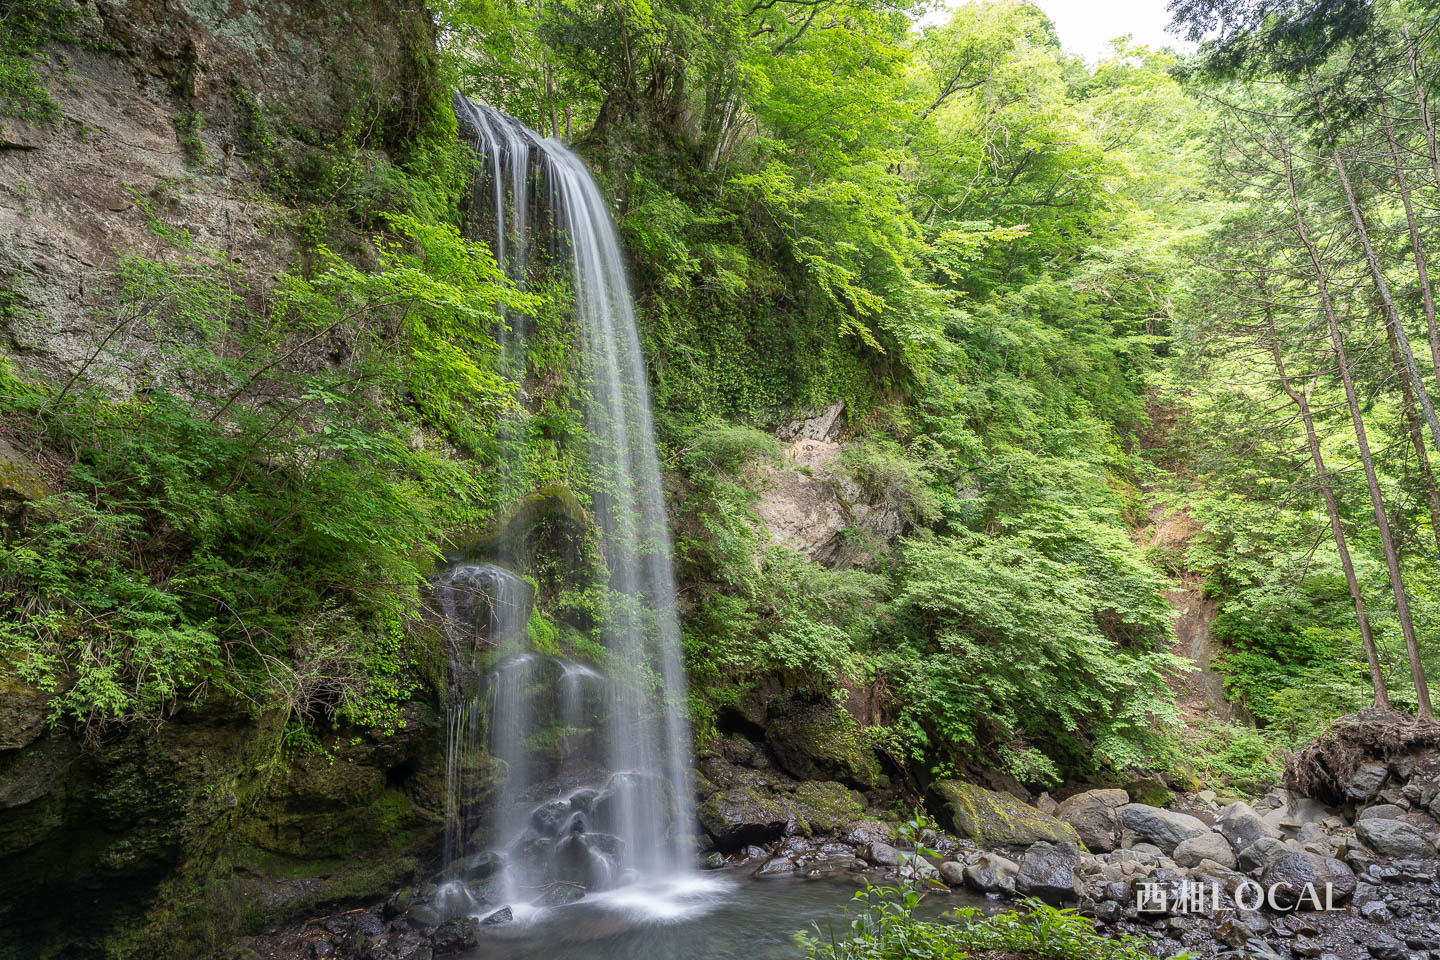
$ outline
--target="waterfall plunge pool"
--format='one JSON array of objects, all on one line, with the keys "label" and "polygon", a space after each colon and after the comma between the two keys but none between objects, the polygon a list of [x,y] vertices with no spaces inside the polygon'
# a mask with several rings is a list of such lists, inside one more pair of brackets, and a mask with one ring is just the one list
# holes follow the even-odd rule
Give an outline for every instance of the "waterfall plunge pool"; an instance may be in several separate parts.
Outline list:
[{"label": "waterfall plunge pool", "polygon": [[[853,914],[861,905],[852,899],[863,883],[863,876],[752,878],[752,866],[685,875],[668,882],[642,883],[593,894],[573,904],[551,908],[519,908],[511,923],[481,928],[481,947],[462,955],[465,960],[797,960],[805,955],[794,939],[799,932],[842,935],[848,926],[847,909]],[[917,911],[926,918],[939,918],[962,906],[1000,909],[1004,905],[975,895],[941,892],[925,897]]]}]

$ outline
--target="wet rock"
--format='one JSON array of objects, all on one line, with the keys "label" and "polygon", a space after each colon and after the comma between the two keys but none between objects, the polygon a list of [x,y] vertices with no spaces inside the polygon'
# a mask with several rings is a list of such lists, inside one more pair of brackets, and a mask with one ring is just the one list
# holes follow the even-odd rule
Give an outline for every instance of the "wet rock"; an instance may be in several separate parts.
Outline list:
[{"label": "wet rock", "polygon": [[1357,802],[1368,802],[1379,793],[1390,773],[1385,763],[1370,762],[1360,764],[1354,772],[1345,787],[1346,797]]},{"label": "wet rock", "polygon": [[1015,883],[1017,893],[1035,897],[1049,904],[1056,905],[1079,900],[1080,890],[1075,873],[1078,856],[1077,847],[1074,843],[1053,844],[1046,842],[1039,842],[1030,846],[1023,857]]},{"label": "wet rock", "polygon": [[892,830],[887,824],[873,820],[858,820],[848,824],[843,828],[842,835],[845,841],[856,847],[863,847],[876,842],[888,842],[892,834]]},{"label": "wet rock", "polygon": [[445,918],[438,910],[428,904],[411,904],[405,915],[410,925],[418,929],[425,929],[439,927]]},{"label": "wet rock", "polygon": [[1225,837],[1216,832],[1210,832],[1202,835],[1188,838],[1180,842],[1174,849],[1173,858],[1178,865],[1185,867],[1196,867],[1203,861],[1212,861],[1226,868],[1233,869],[1237,863],[1236,856],[1230,844]]},{"label": "wet rock", "polygon": [[1073,828],[1008,794],[998,793],[960,780],[940,780],[931,785],[930,792],[936,803],[936,815],[954,832],[983,844],[1009,846],[1027,846],[1039,841],[1076,843],[1080,839]]},{"label": "wet rock", "polygon": [[561,829],[572,814],[573,809],[568,799],[553,799],[536,808],[532,813],[530,819],[531,826],[541,835],[547,837],[553,837],[559,834]]},{"label": "wet rock", "polygon": [[1230,845],[1234,851],[1242,851],[1262,838],[1282,839],[1281,831],[1275,825],[1268,822],[1246,803],[1237,801],[1223,808],[1215,821],[1214,828]]},{"label": "wet rock", "polygon": [[1337,906],[1346,903],[1355,891],[1357,880],[1348,867],[1339,860],[1307,852],[1294,852],[1266,868],[1261,880],[1262,885],[1275,888],[1273,898],[1276,905],[1285,908],[1297,907],[1307,910],[1318,909],[1326,903],[1329,886],[1329,902]]},{"label": "wet rock", "polygon": [[998,854],[984,854],[973,864],[967,865],[964,870],[964,877],[967,885],[982,893],[1014,894],[1020,866],[1013,861]]},{"label": "wet rock", "polygon": [[1366,943],[1370,956],[1378,960],[1410,960],[1410,956],[1403,943],[1383,933],[1376,932],[1373,939]]},{"label": "wet rock", "polygon": [[1116,922],[1123,916],[1124,910],[1122,903],[1114,900],[1106,900],[1099,903],[1094,910],[1095,919],[1104,924],[1112,924]]},{"label": "wet rock", "polygon": [[897,866],[901,861],[901,853],[897,848],[885,843],[873,843],[867,847],[862,855],[867,860],[875,865],[886,866]]},{"label": "wet rock", "polygon": [[1056,818],[1072,827],[1085,847],[1093,852],[1112,852],[1119,843],[1120,828],[1119,809],[1130,801],[1127,791],[1116,789],[1097,789],[1078,794],[1060,802],[1054,813]]},{"label": "wet rock", "polygon": [[1324,952],[1322,944],[1306,936],[1299,936],[1292,942],[1291,949],[1292,954],[1297,957],[1311,958],[1318,957]]},{"label": "wet rock", "polygon": [[576,902],[584,898],[585,894],[585,888],[577,884],[560,882],[550,885],[541,896],[532,902],[537,906],[544,906],[549,907],[560,906]]},{"label": "wet rock", "polygon": [[511,907],[507,905],[489,914],[481,921],[482,925],[493,925],[507,923],[513,921],[513,912]]},{"label": "wet rock", "polygon": [[504,867],[504,859],[496,852],[482,852],[461,859],[452,864],[448,872],[450,876],[469,881],[480,881],[488,879],[498,873]]},{"label": "wet rock", "polygon": [[449,920],[440,926],[431,937],[431,946],[435,956],[447,956],[476,948],[479,944],[478,923],[472,916]]},{"label": "wet rock", "polygon": [[1380,924],[1390,922],[1391,914],[1387,905],[1382,900],[1372,900],[1361,905],[1360,910],[1361,916],[1375,923]]},{"label": "wet rock", "polygon": [[1414,858],[1426,858],[1435,856],[1435,847],[1414,826],[1404,821],[1384,819],[1366,819],[1357,822],[1355,828],[1357,837],[1371,849],[1382,856]]},{"label": "wet rock", "polygon": [[965,864],[955,861],[945,861],[940,864],[939,869],[940,878],[950,887],[959,887],[964,885],[965,879]]},{"label": "wet rock", "polygon": [[794,861],[786,857],[775,857],[768,860],[753,873],[755,877],[789,876],[796,871],[796,865]]},{"label": "wet rock", "polygon": [[724,856],[718,852],[712,852],[701,857],[700,862],[701,869],[711,870],[721,868],[725,866]]},{"label": "wet rock", "polygon": [[1240,870],[1248,872],[1257,869],[1263,869],[1279,861],[1292,852],[1281,840],[1271,837],[1262,837],[1238,854],[1237,863]]},{"label": "wet rock", "polygon": [[897,872],[902,879],[913,880],[937,880],[940,875],[939,870],[932,864],[916,853],[907,852],[902,854],[901,860]]},{"label": "wet rock", "polygon": [[327,940],[317,940],[310,945],[309,956],[318,960],[322,960],[322,958],[330,958],[336,956],[336,948],[334,944]]},{"label": "wet rock", "polygon": [[1137,803],[1131,803],[1120,808],[1121,823],[1123,828],[1133,832],[1136,837],[1154,844],[1167,854],[1171,854],[1179,843],[1189,838],[1203,836],[1211,832],[1204,822],[1193,816]]},{"label": "wet rock", "polygon": [[763,795],[754,788],[738,787],[711,795],[700,807],[698,812],[701,824],[721,851],[737,850],[749,845],[767,843],[783,836],[792,816],[792,811],[775,797]]},{"label": "wet rock", "polygon": [[863,805],[845,784],[833,781],[821,782],[806,781],[796,786],[793,795],[793,809],[809,826],[816,833],[829,833],[853,821],[856,816],[863,813]]}]

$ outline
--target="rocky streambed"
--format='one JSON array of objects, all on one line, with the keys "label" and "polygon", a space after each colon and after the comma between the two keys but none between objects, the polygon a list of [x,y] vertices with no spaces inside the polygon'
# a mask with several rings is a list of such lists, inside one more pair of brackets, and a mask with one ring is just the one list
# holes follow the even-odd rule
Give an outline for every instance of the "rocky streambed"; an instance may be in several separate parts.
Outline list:
[{"label": "rocky streambed", "polygon": [[1043,795],[1031,802],[959,780],[934,783],[927,807],[944,828],[914,834],[863,810],[872,795],[837,781],[798,781],[756,755],[703,756],[700,767],[702,870],[664,889],[538,891],[528,904],[501,903],[487,884],[494,860],[481,858],[458,873],[403,888],[385,902],[268,933],[231,946],[231,957],[332,957],[394,960],[464,957],[796,957],[787,934],[839,916],[844,901],[864,883],[917,883],[932,892],[925,908],[938,917],[960,902],[1003,909],[1026,897],[1077,908],[1107,934],[1142,936],[1160,958],[1186,951],[1198,956],[1400,960],[1440,959],[1440,753],[1430,750],[1378,758],[1356,757],[1314,797],[1277,787],[1258,799],[1225,798],[1208,791],[1175,796],[1167,808],[1136,801],[1122,788],[1081,789],[1055,800]]}]

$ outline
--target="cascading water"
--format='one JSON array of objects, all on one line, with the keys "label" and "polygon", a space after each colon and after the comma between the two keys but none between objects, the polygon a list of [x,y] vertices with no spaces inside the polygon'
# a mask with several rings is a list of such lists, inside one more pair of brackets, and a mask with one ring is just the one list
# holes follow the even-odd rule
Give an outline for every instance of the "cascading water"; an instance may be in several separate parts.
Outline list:
[{"label": "cascading water", "polygon": [[[687,874],[694,856],[687,837],[695,818],[687,780],[690,754],[675,586],[644,367],[619,241],[603,197],[579,158],[554,140],[542,138],[509,116],[457,96],[456,112],[479,158],[473,197],[480,220],[494,224],[493,249],[515,284],[527,284],[535,223],[547,223],[552,256],[566,268],[578,327],[596,545],[605,571],[606,605],[599,631],[607,652],[602,670],[535,652],[527,634],[533,592],[523,579],[494,565],[461,563],[446,569],[434,590],[452,640],[452,697],[447,762],[447,868],[456,878],[487,878],[510,903],[559,903],[576,894],[553,895],[557,884],[592,891],[631,882],[650,883]],[[499,788],[485,811],[477,804],[482,727],[490,756],[498,763]],[[520,336],[523,318],[507,318]],[[497,851],[498,858],[478,853],[483,845]]]}]

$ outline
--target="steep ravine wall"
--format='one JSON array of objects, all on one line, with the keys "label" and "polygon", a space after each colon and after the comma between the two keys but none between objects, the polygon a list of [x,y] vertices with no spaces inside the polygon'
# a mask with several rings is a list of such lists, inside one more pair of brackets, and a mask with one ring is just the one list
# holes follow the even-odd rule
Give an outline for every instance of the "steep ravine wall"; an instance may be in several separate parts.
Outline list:
[{"label": "steep ravine wall", "polygon": [[[17,372],[62,383],[114,323],[115,266],[120,255],[184,256],[154,225],[158,217],[204,248],[225,251],[251,290],[259,290],[296,261],[300,248],[294,212],[267,197],[267,172],[245,144],[244,126],[260,113],[284,128],[291,157],[352,136],[357,124],[374,123],[399,140],[418,102],[437,93],[433,27],[423,4],[385,0],[137,0],[71,4],[77,12],[39,66],[59,113],[53,124],[0,121],[0,348]],[[67,724],[51,725],[47,695],[20,684],[0,662],[0,957],[199,957],[256,924],[386,894],[434,854],[440,832],[440,744],[437,691],[422,688],[404,708],[406,726],[392,738],[343,729],[321,741],[326,753],[287,749],[284,712],[215,697],[157,724],[139,723],[82,736]],[[7,515],[62,481],[59,471],[0,442],[0,499]],[[149,345],[143,325],[131,325],[106,345],[119,359],[100,370],[120,395],[143,388]]]}]

